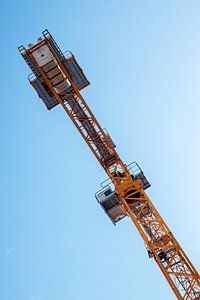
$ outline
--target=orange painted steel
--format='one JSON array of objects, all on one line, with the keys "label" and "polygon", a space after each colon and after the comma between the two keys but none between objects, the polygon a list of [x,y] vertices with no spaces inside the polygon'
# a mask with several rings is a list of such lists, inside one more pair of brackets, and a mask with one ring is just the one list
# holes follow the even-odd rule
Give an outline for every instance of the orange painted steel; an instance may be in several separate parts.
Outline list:
[{"label": "orange painted steel", "polygon": [[[160,215],[143,189],[141,181],[133,177],[127,167],[123,162],[114,147],[109,137],[104,131],[98,122],[80,93],[79,89],[73,80],[64,63],[59,56],[62,50],[57,51],[52,45],[53,38],[48,31],[42,41],[28,49],[21,51],[22,56],[28,55],[49,89],[55,98],[61,105],[70,118],[109,177],[114,185],[116,193],[120,202],[138,230],[148,250],[149,256],[154,258],[177,298],[183,300],[196,299],[200,299],[200,278],[197,271],[190,261]],[[63,100],[61,96],[56,92],[43,68],[39,66],[32,53],[43,45],[47,45],[58,65],[69,81],[74,91],[67,95],[67,99]]]}]

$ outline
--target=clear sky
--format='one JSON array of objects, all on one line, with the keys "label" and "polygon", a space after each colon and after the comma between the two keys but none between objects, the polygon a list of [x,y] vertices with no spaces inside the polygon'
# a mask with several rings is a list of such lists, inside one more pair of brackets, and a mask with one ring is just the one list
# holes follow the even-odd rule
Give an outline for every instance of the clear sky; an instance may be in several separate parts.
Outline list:
[{"label": "clear sky", "polygon": [[1,116],[0,120],[1,136],[1,170],[0,187],[1,191],[0,214],[0,299],[9,300],[144,300],[171,300],[176,299],[154,261],[148,258],[144,245],[138,233],[128,218],[113,226],[93,197],[106,175],[101,168],[65,113],[58,107],[48,112],[26,79],[30,71],[18,53],[17,46],[34,42],[45,28],[49,29],[63,50],[69,49],[74,53],[92,84],[82,93],[103,127],[107,128],[117,145],[117,149],[126,163],[136,160],[143,169],[152,185],[148,193],[171,229],[198,270],[200,266],[199,261],[200,198],[199,194],[200,170],[200,35],[200,1],[171,0],[167,1],[140,1],[131,0],[91,1],[87,0],[19,1],[1,1],[0,13],[1,57]]}]

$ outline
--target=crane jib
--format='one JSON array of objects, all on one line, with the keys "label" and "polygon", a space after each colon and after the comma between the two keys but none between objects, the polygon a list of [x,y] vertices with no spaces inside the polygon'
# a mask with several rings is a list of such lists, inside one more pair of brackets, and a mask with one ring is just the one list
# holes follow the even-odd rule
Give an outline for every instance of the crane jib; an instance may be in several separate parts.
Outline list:
[{"label": "crane jib", "polygon": [[200,299],[200,278],[197,271],[162,218],[145,191],[150,185],[142,171],[136,163],[129,165],[124,164],[117,152],[114,144],[108,133],[104,131],[98,122],[80,93],[82,89],[90,84],[72,53],[68,51],[66,56],[61,50],[48,30],[44,30],[42,35],[34,45],[30,44],[27,50],[23,45],[18,48],[21,54],[33,73],[29,78],[30,83],[34,88],[41,99],[49,110],[60,104],[68,115],[87,144],[99,162],[106,172],[109,178],[105,185],[102,185],[102,189],[96,193],[96,197],[99,203],[113,223],[115,224],[125,217],[130,217],[140,234],[146,246],[149,257],[154,259],[165,277],[177,298],[178,299],[187,300]]}]

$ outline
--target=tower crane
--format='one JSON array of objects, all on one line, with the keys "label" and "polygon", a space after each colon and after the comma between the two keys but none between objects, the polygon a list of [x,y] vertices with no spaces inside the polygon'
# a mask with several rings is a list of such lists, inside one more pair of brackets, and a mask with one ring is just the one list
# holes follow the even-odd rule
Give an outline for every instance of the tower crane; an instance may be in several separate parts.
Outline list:
[{"label": "tower crane", "polygon": [[108,175],[108,180],[101,185],[101,190],[96,193],[96,197],[99,203],[105,212],[114,224],[118,223],[122,218],[130,217],[140,234],[146,246],[149,257],[154,259],[178,299],[187,300],[196,299],[200,299],[200,277],[197,271],[170,230],[145,191],[151,185],[136,162],[127,166],[122,160],[116,150],[116,147],[109,134],[101,126],[83,98],[80,91],[90,84],[83,71],[72,53],[68,51],[64,54],[50,33],[47,29],[42,32],[42,37],[39,38],[35,44],[29,44],[27,49],[23,45],[17,48],[33,73],[28,76],[29,81],[41,99],[49,110],[60,104],[72,121],[100,164]]}]

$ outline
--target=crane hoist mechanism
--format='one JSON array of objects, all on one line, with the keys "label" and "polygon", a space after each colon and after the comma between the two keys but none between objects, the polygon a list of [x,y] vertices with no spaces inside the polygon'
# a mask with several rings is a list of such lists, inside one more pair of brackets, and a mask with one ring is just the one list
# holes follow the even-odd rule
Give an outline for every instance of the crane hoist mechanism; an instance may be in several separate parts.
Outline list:
[{"label": "crane hoist mechanism", "polygon": [[102,128],[83,98],[80,91],[90,84],[83,71],[76,60],[73,54],[69,51],[63,53],[48,30],[43,30],[42,35],[35,44],[29,44],[27,50],[23,45],[18,48],[22,56],[30,68],[32,72],[28,77],[30,83],[36,91],[39,97],[44,103],[49,110],[60,104],[72,121],[107,174],[109,179],[101,184],[101,190],[96,193],[97,200],[105,212],[114,224],[118,222],[123,218],[128,216],[132,220],[139,232],[146,246],[150,258],[153,258],[161,270],[172,289],[178,299],[200,299],[200,277],[198,273],[159,213],[149,198],[145,191],[150,185],[144,174],[136,162],[127,166],[122,160],[116,150],[116,147],[107,131]]}]

